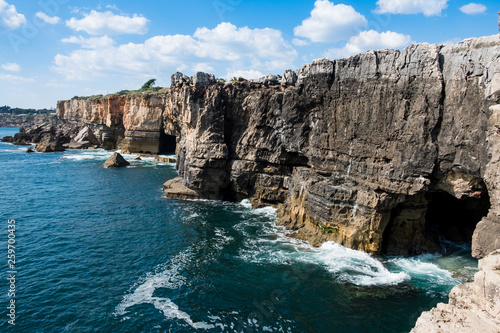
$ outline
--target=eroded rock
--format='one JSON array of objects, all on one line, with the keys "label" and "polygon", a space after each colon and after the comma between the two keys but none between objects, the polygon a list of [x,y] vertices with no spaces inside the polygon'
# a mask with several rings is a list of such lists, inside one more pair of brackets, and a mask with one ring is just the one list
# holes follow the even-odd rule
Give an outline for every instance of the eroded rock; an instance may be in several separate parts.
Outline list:
[{"label": "eroded rock", "polygon": [[114,168],[125,167],[130,165],[130,163],[124,159],[122,155],[116,152],[112,154],[112,156],[105,161],[104,166],[106,168]]},{"label": "eroded rock", "polygon": [[479,270],[474,277],[474,282],[460,285],[453,288],[449,295],[449,304],[440,303],[434,308],[429,311],[423,312],[411,333],[444,332],[469,333],[496,333],[500,332],[500,252],[496,251],[487,256],[479,261]]}]

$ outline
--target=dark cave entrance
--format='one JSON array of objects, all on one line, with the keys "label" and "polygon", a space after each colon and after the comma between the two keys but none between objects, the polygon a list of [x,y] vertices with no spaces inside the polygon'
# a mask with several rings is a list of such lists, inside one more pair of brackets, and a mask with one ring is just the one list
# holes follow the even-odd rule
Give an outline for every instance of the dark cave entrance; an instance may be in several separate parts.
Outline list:
[{"label": "dark cave entrance", "polygon": [[408,197],[406,201],[399,204],[391,210],[388,224],[383,232],[382,253],[390,255],[417,255],[423,253],[443,252],[443,242],[470,243],[477,223],[487,214],[490,207],[490,199],[485,186],[483,188],[459,199],[444,191],[439,190],[434,192],[422,193]]},{"label": "dark cave entrance", "polygon": [[429,202],[426,217],[426,225],[429,230],[443,239],[453,242],[471,242],[473,233],[478,222],[487,214],[490,207],[490,199],[487,191],[485,189],[484,192],[480,191],[471,196],[462,199],[458,199],[446,192],[441,191],[429,193]]},{"label": "dark cave entrance", "polygon": [[177,138],[173,135],[169,135],[162,132],[160,135],[160,146],[159,148],[160,154],[176,154]]}]

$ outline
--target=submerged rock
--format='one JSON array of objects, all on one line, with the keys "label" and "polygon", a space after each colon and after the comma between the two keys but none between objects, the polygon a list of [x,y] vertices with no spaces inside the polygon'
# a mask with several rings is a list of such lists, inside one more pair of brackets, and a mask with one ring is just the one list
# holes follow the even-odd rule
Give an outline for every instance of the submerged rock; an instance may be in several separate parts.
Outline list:
[{"label": "submerged rock", "polygon": [[122,155],[116,152],[113,155],[105,161],[104,166],[106,168],[125,167],[130,165],[130,163],[124,159]]},{"label": "submerged rock", "polygon": [[172,158],[156,156],[154,159],[155,162],[171,163],[175,163],[176,161],[176,159]]},{"label": "submerged rock", "polygon": [[171,199],[195,199],[200,198],[200,195],[195,191],[185,186],[183,182],[183,178],[178,177],[168,181],[164,183],[163,187],[164,193],[165,191],[164,197]]}]

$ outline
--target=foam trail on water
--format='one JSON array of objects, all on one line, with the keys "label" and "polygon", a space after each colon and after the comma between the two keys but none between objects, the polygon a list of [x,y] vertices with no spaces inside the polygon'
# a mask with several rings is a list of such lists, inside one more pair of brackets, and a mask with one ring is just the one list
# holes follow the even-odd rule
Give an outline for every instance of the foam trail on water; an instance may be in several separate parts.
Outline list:
[{"label": "foam trail on water", "polygon": [[445,286],[453,286],[460,283],[459,279],[454,278],[452,272],[442,268],[437,264],[433,262],[441,257],[440,255],[431,255],[427,254],[416,257],[408,258],[395,258],[390,260],[389,263],[393,264],[397,269],[405,272],[411,276],[412,280],[423,282],[427,284],[432,283],[430,284]]},{"label": "foam trail on water", "polygon": [[314,250],[311,258],[325,267],[326,269],[340,280],[362,286],[381,285],[392,285],[397,284],[411,278],[406,272],[390,272],[382,263],[365,252],[349,249],[333,242],[326,242],[319,248]]},{"label": "foam trail on water", "polygon": [[127,313],[127,309],[133,306],[141,304],[151,304],[163,313],[166,318],[171,319],[177,319],[182,320],[195,329],[210,329],[215,326],[204,322],[194,322],[188,314],[180,309],[177,305],[168,298],[152,296],[156,290],[160,288],[165,288],[174,290],[179,288],[185,284],[185,279],[181,274],[180,270],[192,259],[192,253],[188,252],[183,252],[174,257],[169,267],[160,266],[155,273],[148,273],[146,277],[137,284],[133,292],[124,296],[122,300],[115,310],[115,315],[123,316]]},{"label": "foam trail on water", "polygon": [[[411,278],[406,272],[390,272],[380,261],[366,253],[346,248],[333,242],[326,242],[321,247],[316,248],[305,242],[289,237],[290,232],[281,227],[275,225],[276,217],[276,209],[271,207],[265,207],[252,210],[248,213],[255,217],[233,227],[245,235],[245,248],[240,250],[239,257],[247,261],[258,263],[267,263],[293,265],[297,263],[311,263],[321,266],[333,275],[338,280],[362,286],[379,285],[391,285],[400,283]],[[259,237],[251,237],[248,230],[258,225],[260,229]],[[240,205],[246,210],[251,210],[251,205],[248,200],[243,200]],[[263,217],[270,222],[263,222]]]}]

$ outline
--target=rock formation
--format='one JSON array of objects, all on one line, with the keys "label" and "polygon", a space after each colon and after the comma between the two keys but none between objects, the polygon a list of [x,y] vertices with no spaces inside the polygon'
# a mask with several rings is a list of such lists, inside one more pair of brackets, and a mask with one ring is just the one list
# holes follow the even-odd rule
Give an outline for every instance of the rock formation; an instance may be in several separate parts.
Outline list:
[{"label": "rock formation", "polygon": [[[176,151],[178,171],[184,185],[202,198],[236,200],[250,197],[254,206],[275,205],[279,207],[279,223],[295,231],[297,236],[317,244],[329,240],[360,250],[396,254],[413,254],[440,249],[436,231],[453,240],[470,240],[475,229],[474,254],[483,256],[499,246],[491,235],[500,231],[498,205],[492,204],[500,200],[497,183],[495,151],[497,136],[496,116],[500,103],[500,36],[489,36],[447,45],[416,44],[401,51],[381,50],[334,61],[319,59],[295,71],[287,70],[282,77],[270,75],[252,82],[243,79],[230,83],[217,82],[212,74],[197,73],[192,78],[180,73],[173,74],[171,88],[165,93],[139,94],[59,101],[57,112],[64,125],[90,128],[100,146],[135,153],[157,154],[166,151]],[[170,193],[172,187],[167,187],[166,196],[179,197],[177,189]]]},{"label": "rock formation", "polygon": [[[200,198],[234,200],[249,198],[254,206],[278,205],[279,223],[294,231],[296,236],[318,244],[330,239],[348,247],[374,253],[413,254],[440,249],[438,235],[454,241],[472,241],[473,255],[484,260],[474,284],[454,289],[450,306],[442,306],[420,321],[437,322],[447,313],[462,315],[469,309],[478,311],[498,302],[498,289],[487,287],[484,283],[498,286],[496,266],[488,265],[494,256],[488,254],[500,248],[500,35],[495,36],[468,39],[456,44],[442,45],[416,44],[401,51],[385,50],[373,51],[339,60],[319,59],[295,71],[287,70],[282,77],[270,75],[255,81],[240,80],[230,83],[218,82],[212,74],[196,73],[192,78],[180,73],[173,74],[171,87],[166,93],[136,94],[98,98],[78,98],[58,102],[57,113],[63,123],[59,138],[66,143],[85,127],[89,127],[100,147],[133,153],[156,154],[167,151],[176,152],[179,177],[164,184],[165,196],[172,198]],[[496,321],[498,309],[490,314]]]},{"label": "rock formation", "polygon": [[57,137],[51,133],[47,133],[42,136],[40,141],[35,145],[35,150],[39,152],[57,152],[64,151],[65,149],[61,144]]},{"label": "rock formation", "polygon": [[122,155],[116,152],[114,154],[105,161],[104,166],[106,168],[114,168],[125,167],[130,165],[130,163],[124,159]]},{"label": "rock formation", "polygon": [[436,307],[429,311],[422,313],[411,333],[445,332],[462,333],[498,333],[500,330],[500,251],[495,251],[487,257],[479,261],[479,272],[475,274],[474,282],[461,285],[454,287],[450,293],[449,304],[439,303]]}]

